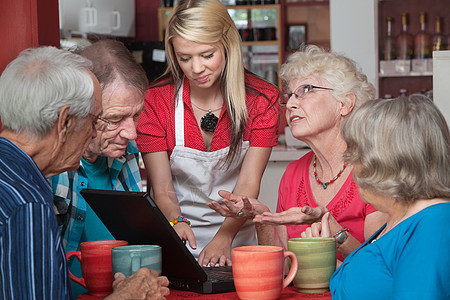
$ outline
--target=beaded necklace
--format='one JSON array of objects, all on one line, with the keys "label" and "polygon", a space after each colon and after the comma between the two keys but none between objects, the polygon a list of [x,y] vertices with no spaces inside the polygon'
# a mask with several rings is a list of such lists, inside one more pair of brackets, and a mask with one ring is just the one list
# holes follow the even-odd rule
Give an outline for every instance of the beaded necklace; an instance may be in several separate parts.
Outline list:
[{"label": "beaded necklace", "polygon": [[316,157],[314,154],[313,169],[313,173],[317,182],[322,185],[323,189],[326,189],[329,184],[331,184],[337,180],[341,175],[345,169],[346,167],[345,163],[342,168],[336,176],[328,182],[323,183],[318,177],[318,175],[316,171]]}]

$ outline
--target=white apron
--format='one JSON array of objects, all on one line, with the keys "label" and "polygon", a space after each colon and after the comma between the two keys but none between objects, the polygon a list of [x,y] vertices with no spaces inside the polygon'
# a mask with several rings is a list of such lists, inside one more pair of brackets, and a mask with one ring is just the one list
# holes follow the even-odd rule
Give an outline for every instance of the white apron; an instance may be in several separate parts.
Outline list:
[{"label": "white apron", "polygon": [[[190,220],[197,244],[197,249],[188,248],[196,259],[205,246],[210,242],[224,221],[224,217],[208,207],[206,203],[212,200],[218,201],[222,198],[218,194],[219,190],[233,191],[236,184],[244,157],[249,147],[249,141],[243,142],[240,155],[227,170],[222,161],[228,155],[229,147],[212,152],[205,152],[190,148],[184,147],[184,103],[182,98],[183,86],[179,89],[175,111],[175,133],[176,143],[170,158],[170,164],[174,187],[180,206],[182,215]],[[233,242],[232,247],[257,244],[255,227],[252,221],[248,220],[240,229]]]}]

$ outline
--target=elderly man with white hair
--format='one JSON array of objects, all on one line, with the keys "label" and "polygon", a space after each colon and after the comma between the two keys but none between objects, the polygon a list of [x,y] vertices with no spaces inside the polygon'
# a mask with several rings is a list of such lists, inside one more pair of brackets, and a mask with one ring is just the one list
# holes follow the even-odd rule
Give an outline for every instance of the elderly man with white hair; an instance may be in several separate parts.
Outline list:
[{"label": "elderly man with white hair", "polygon": [[[0,78],[0,111],[3,125],[0,140],[0,299],[71,299],[70,279],[68,274],[64,252],[53,206],[53,193],[46,178],[68,170],[78,168],[81,156],[97,133],[96,128],[102,109],[101,88],[97,79],[91,71],[90,61],[78,55],[51,47],[41,47],[24,51],[13,61],[7,67]],[[156,272],[147,269],[143,269],[126,280],[123,275],[116,276],[113,286],[113,293],[107,297],[113,299],[148,299],[152,297],[159,299],[168,294],[168,280],[164,277],[157,277]]]}]

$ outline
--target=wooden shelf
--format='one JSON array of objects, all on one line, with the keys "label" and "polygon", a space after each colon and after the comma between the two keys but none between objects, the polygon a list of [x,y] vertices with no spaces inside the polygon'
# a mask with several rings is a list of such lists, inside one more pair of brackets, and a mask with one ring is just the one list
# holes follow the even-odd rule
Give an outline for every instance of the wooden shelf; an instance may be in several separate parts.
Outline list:
[{"label": "wooden shelf", "polygon": [[322,1],[306,1],[288,2],[284,1],[284,6],[328,6],[329,4],[329,0],[326,0]]},{"label": "wooden shelf", "polygon": [[379,78],[383,78],[402,77],[428,77],[433,75],[433,73],[431,72],[408,72],[410,73],[400,74],[392,74],[388,75],[384,74],[379,74]]},{"label": "wooden shelf", "polygon": [[277,40],[272,40],[270,41],[246,41],[242,42],[242,45],[245,46],[263,46],[274,45],[278,45],[279,43],[279,41]]},{"label": "wooden shelf", "polygon": [[[450,22],[450,15],[447,13],[450,9],[450,1],[446,0],[431,0],[427,1],[415,0],[405,0],[401,1],[378,1],[378,5],[376,13],[378,37],[378,44],[380,53],[383,46],[386,30],[386,18],[389,17],[393,18],[392,31],[393,36],[397,36],[401,29],[401,14],[407,12],[409,20],[408,30],[410,34],[414,35],[420,30],[419,19],[419,14],[421,11],[426,12],[426,18],[427,22],[426,27],[428,33],[433,34],[434,30],[434,21],[436,16],[442,17],[441,22],[447,26]],[[433,72],[410,72],[405,74],[395,75],[378,74],[378,82],[379,96],[382,97],[386,94],[390,94],[393,96],[398,96],[400,87],[408,90],[408,94],[420,92],[424,90],[433,90]],[[448,27],[444,27],[443,34],[448,36]]]},{"label": "wooden shelf", "polygon": [[263,4],[259,5],[242,5],[226,6],[227,9],[237,9],[243,10],[262,9],[278,9],[279,5],[277,4]]}]

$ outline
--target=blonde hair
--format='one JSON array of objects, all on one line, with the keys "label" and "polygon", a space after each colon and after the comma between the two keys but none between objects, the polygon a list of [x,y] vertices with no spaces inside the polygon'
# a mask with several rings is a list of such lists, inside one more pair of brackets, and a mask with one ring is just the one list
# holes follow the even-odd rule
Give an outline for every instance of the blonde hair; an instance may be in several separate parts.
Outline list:
[{"label": "blonde hair", "polygon": [[239,146],[242,139],[242,135],[246,122],[248,114],[246,103],[246,96],[245,75],[242,55],[241,40],[238,31],[225,6],[218,0],[180,0],[174,8],[169,18],[165,34],[165,47],[167,56],[168,66],[162,77],[167,77],[172,76],[175,85],[176,95],[183,82],[184,74],[177,62],[172,42],[175,37],[180,37],[187,40],[203,44],[218,44],[223,46],[225,65],[221,75],[220,81],[221,91],[224,97],[226,108],[232,124],[231,133],[230,152],[226,160],[231,161],[240,150]]}]

